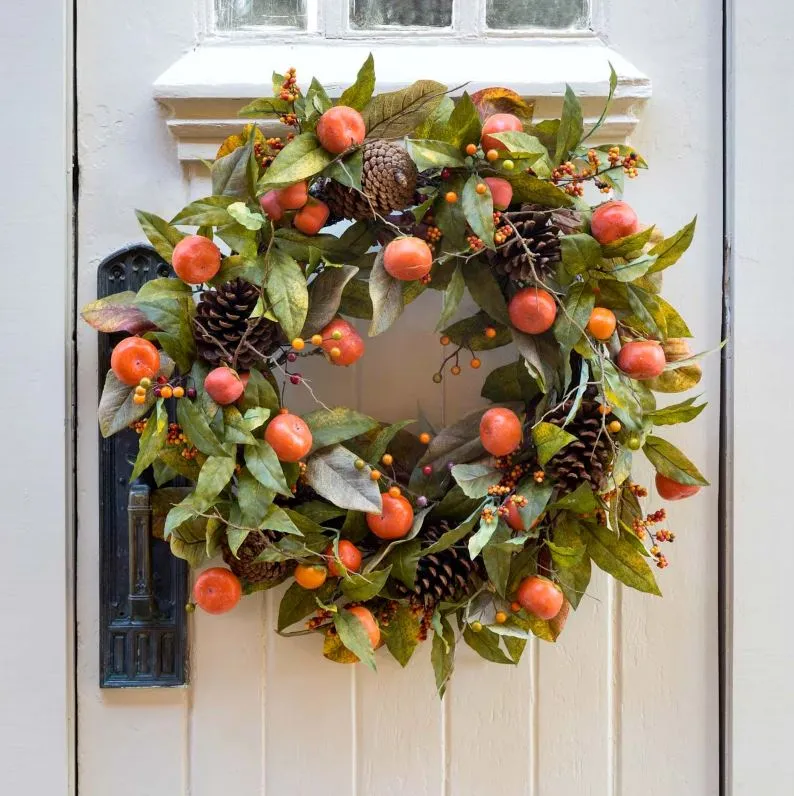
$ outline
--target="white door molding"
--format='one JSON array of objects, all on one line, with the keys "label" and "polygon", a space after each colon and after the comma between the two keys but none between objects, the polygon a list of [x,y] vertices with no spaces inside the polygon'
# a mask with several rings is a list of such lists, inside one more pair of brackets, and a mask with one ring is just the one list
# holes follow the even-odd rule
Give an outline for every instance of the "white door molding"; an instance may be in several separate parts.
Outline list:
[{"label": "white door molding", "polygon": [[4,385],[0,395],[2,459],[0,467],[3,573],[0,583],[0,793],[60,796],[74,794],[73,510],[72,423],[73,316],[72,241],[72,7],[61,0],[38,0],[34,3],[0,3],[0,73],[3,77],[3,123],[0,127],[0,150],[4,155],[0,216],[3,220],[3,289],[0,293],[0,334]]}]

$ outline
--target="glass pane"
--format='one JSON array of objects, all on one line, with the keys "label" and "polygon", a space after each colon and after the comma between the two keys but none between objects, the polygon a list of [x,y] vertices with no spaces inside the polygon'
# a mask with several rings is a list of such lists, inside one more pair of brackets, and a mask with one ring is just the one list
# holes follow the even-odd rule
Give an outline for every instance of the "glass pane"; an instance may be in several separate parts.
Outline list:
[{"label": "glass pane", "polygon": [[306,22],[305,0],[215,0],[216,23],[218,30],[230,30],[252,26],[270,26],[298,28],[305,28]]},{"label": "glass pane", "polygon": [[358,29],[369,29],[385,26],[451,27],[452,22],[452,10],[453,0],[351,0],[351,27]]},{"label": "glass pane", "polygon": [[551,29],[587,29],[589,21],[589,0],[487,0],[487,27],[498,29],[542,28]]}]

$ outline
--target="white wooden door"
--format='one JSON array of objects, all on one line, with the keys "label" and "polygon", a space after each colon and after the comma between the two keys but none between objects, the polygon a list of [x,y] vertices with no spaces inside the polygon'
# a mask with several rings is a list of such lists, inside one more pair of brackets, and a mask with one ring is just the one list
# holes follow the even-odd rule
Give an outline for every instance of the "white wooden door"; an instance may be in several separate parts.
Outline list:
[{"label": "white wooden door", "polygon": [[[436,700],[427,648],[404,671],[384,656],[377,674],[324,661],[314,638],[284,639],[272,632],[277,595],[259,593],[222,620],[197,614],[191,624],[191,686],[173,690],[100,691],[98,687],[96,341],[90,328],[79,329],[78,738],[80,796],[212,796],[230,791],[246,796],[417,796],[498,793],[508,796],[712,796],[718,787],[717,490],[669,510],[671,526],[678,532],[670,569],[660,577],[665,599],[652,599],[598,579],[556,647],[536,642],[517,668],[490,666],[463,650],[445,701]],[[94,298],[96,265],[107,254],[139,237],[132,209],[139,206],[164,215],[208,191],[203,168],[194,158],[211,155],[240,99],[265,91],[270,71],[308,62],[319,76],[344,61],[351,46],[373,49],[384,86],[405,80],[405,74],[538,87],[540,107],[553,112],[564,79],[590,86],[594,64],[606,67],[592,40],[573,37],[559,43],[482,43],[467,50],[446,41],[429,48],[419,33],[392,46],[378,36],[361,43],[272,34],[273,46],[259,46],[256,31],[249,42],[205,42],[165,80],[177,118],[168,129],[166,110],[153,99],[153,82],[195,44],[207,10],[201,0],[77,1],[80,184],[78,290],[80,304]],[[591,22],[616,51],[653,79],[653,98],[643,108],[631,141],[652,165],[651,173],[630,187],[639,214],[672,231],[698,213],[698,234],[685,264],[669,272],[666,290],[688,320],[703,350],[720,339],[722,254],[721,147],[721,4],[716,2],[661,4],[648,0],[596,0]],[[472,407],[480,390],[476,373],[440,391],[429,381],[439,354],[432,330],[435,295],[413,304],[396,331],[373,343],[359,366],[322,379],[323,400],[359,407],[384,419],[415,416],[418,403],[433,421],[448,423]],[[716,359],[706,364],[703,387],[713,400],[702,421],[686,431],[686,446],[713,481],[718,473],[719,366]],[[459,0],[455,13],[469,39],[477,39],[478,2]],[[624,62],[621,94],[646,84]],[[333,33],[343,3],[319,3]],[[246,82],[232,76],[235,63],[258,64]],[[629,105],[613,131],[633,128]]]}]

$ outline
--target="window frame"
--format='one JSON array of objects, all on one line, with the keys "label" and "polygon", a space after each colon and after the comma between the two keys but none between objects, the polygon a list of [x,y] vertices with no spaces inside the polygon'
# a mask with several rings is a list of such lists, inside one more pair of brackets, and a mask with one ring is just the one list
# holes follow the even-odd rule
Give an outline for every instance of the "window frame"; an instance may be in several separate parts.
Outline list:
[{"label": "window frame", "polygon": [[253,25],[226,31],[217,29],[215,22],[214,0],[199,0],[198,16],[200,40],[249,44],[259,41],[304,41],[328,40],[339,41],[386,40],[393,42],[415,43],[416,39],[449,42],[460,40],[521,40],[532,41],[554,39],[595,39],[603,26],[604,0],[588,0],[589,6],[588,27],[579,29],[530,28],[508,29],[488,28],[486,24],[487,0],[453,0],[452,26],[447,28],[432,28],[421,26],[383,26],[359,30],[351,27],[349,12],[350,0],[306,0],[307,27],[302,29],[285,26]]}]

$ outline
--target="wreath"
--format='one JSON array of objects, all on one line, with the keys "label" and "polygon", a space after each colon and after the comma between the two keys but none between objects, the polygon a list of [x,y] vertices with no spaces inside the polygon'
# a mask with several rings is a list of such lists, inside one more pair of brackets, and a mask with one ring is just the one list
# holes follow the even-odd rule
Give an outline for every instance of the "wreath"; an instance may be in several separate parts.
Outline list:
[{"label": "wreath", "polygon": [[[660,295],[662,272],[678,260],[692,241],[695,220],[667,239],[617,197],[647,163],[631,146],[593,143],[606,113],[587,131],[576,94],[567,87],[560,119],[532,122],[532,104],[505,87],[452,97],[445,85],[423,79],[402,90],[376,95],[372,55],[349,88],[333,101],[316,79],[302,92],[293,69],[273,76],[274,96],[247,104],[240,115],[281,120],[283,136],[269,138],[254,122],[224,142],[210,167],[213,195],[189,203],[169,221],[145,211],[136,213],[147,238],[176,274],[89,304],[82,317],[102,333],[129,333],[114,348],[97,415],[102,436],[137,431],[140,445],[129,477],[153,480],[162,533],[173,553],[196,567],[220,554],[225,565],[204,569],[195,580],[194,603],[210,613],[230,611],[243,595],[291,580],[280,601],[278,631],[286,635],[319,634],[330,660],[374,665],[380,645],[405,666],[420,641],[432,635],[432,659],[440,695],[444,693],[460,638],[489,662],[516,664],[531,634],[553,642],[587,591],[593,563],[630,588],[660,595],[653,569],[668,566],[661,545],[674,540],[662,509],[645,512],[646,488],[631,480],[632,460],[641,451],[656,469],[656,493],[672,501],[692,495],[708,483],[687,456],[655,432],[656,427],[694,420],[706,405],[693,398],[659,408],[654,394],[689,390],[702,375],[682,316]],[[490,406],[438,431],[423,420],[387,424],[347,407],[328,408],[298,369],[304,357],[323,356],[330,367],[351,367],[366,351],[353,319],[368,320],[370,337],[396,326],[405,306],[429,289],[444,294],[437,328],[444,356],[432,379],[439,384],[503,345],[515,348],[516,361],[490,370],[481,389]],[[288,411],[289,390],[308,389],[318,408],[301,416]],[[480,309],[470,317],[457,317],[466,292]],[[618,82],[611,71],[609,100]]]}]

